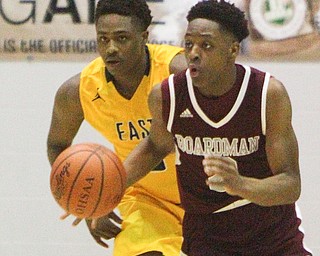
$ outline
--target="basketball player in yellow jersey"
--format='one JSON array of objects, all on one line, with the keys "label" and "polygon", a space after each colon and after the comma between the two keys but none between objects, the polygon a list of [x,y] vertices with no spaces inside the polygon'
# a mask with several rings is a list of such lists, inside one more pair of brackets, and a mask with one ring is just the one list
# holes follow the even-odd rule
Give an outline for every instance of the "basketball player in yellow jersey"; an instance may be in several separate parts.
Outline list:
[{"label": "basketball player in yellow jersey", "polygon": [[[101,57],[94,60],[78,74],[66,81],[58,90],[55,99],[50,129],[47,142],[49,162],[52,164],[60,152],[72,144],[83,120],[87,121],[113,144],[116,152],[123,161],[126,157],[141,140],[148,135],[151,120],[147,102],[147,97],[153,86],[171,74],[187,68],[181,48],[162,45],[147,45],[148,34],[147,29],[153,19],[145,0],[100,0],[97,5],[96,12],[96,25],[98,48]],[[158,256],[162,255],[169,256],[179,255],[182,240],[181,223],[184,211],[181,209],[176,182],[174,162],[173,154],[161,162],[154,170],[143,179],[128,189],[119,207],[123,222],[120,230],[111,220],[121,223],[120,218],[113,213],[98,220],[94,229],[90,224],[91,220],[87,220],[88,227],[92,236],[101,246],[109,247],[102,239],[109,239],[116,236],[113,255],[118,256],[134,256],[139,255]],[[75,225],[81,220],[75,220]]]}]

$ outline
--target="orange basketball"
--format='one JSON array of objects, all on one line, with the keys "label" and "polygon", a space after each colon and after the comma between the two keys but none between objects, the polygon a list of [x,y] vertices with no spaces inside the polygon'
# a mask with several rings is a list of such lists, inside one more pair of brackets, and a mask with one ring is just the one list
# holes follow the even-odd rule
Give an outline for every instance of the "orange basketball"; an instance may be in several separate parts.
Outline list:
[{"label": "orange basketball", "polygon": [[114,152],[102,145],[91,143],[82,143],[73,145],[64,150],[56,159],[52,166],[50,178],[50,186],[52,194],[57,202],[66,212],[74,215],[80,218],[98,218],[111,212],[119,203],[125,191],[126,177],[126,173],[121,161]]}]

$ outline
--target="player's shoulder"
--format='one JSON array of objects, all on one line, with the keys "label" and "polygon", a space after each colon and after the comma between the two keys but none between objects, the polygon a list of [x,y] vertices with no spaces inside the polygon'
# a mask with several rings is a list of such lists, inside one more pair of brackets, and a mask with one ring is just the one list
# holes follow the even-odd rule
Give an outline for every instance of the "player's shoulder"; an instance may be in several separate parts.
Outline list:
[{"label": "player's shoulder", "polygon": [[64,104],[71,103],[79,100],[79,92],[80,78],[81,74],[79,73],[71,77],[62,84],[59,88],[56,94],[56,101]]},{"label": "player's shoulder", "polygon": [[105,66],[105,65],[102,58],[101,57],[97,57],[97,58],[93,60],[85,66],[82,70],[81,74],[81,78],[83,78],[87,76],[93,75],[100,72],[102,67],[103,69]]},{"label": "player's shoulder", "polygon": [[267,95],[268,99],[274,101],[281,101],[285,99],[289,99],[289,96],[284,84],[279,80],[276,78],[272,76],[271,75],[268,86]]},{"label": "player's shoulder", "polygon": [[170,75],[164,79],[159,83],[153,86],[150,95],[151,100],[156,101],[156,100],[161,98],[161,94],[164,92],[169,92],[170,88],[168,87],[172,86],[176,89],[174,89],[175,93],[181,90],[179,89],[185,85],[186,85],[187,80],[186,75],[186,69],[183,70],[178,72]]},{"label": "player's shoulder", "polygon": [[181,84],[185,84],[187,81],[186,72],[187,74],[187,68],[184,68],[184,69],[172,74],[168,77],[166,78],[162,81],[161,86],[167,86],[169,85],[169,81],[172,81],[173,85],[176,86]]},{"label": "player's shoulder", "polygon": [[[171,74],[168,78],[164,79],[160,85],[162,93],[168,97],[169,97],[169,91],[172,91],[176,96],[181,94],[182,93],[186,93],[187,91],[186,87],[187,85],[186,69],[183,70],[174,74]],[[173,90],[169,88],[172,86],[174,88]]]},{"label": "player's shoulder", "polygon": [[187,70],[185,67],[185,69],[178,72],[173,75],[173,79],[175,84],[186,83],[187,79]]},{"label": "player's shoulder", "polygon": [[165,44],[146,44],[146,45],[151,53],[164,53],[172,51],[175,52],[182,52],[185,50],[181,47]]},{"label": "player's shoulder", "polygon": [[262,90],[269,83],[271,75],[268,71],[265,71],[256,67],[251,66],[243,64],[236,63],[237,71],[237,76],[241,76],[243,80],[243,81],[247,81],[251,87],[251,88],[255,88],[257,90]]},{"label": "player's shoulder", "polygon": [[159,63],[170,63],[173,58],[178,54],[183,52],[184,50],[183,48],[175,46],[169,45],[167,45],[147,44],[151,60],[155,61]]},{"label": "player's shoulder", "polygon": [[263,70],[258,67],[253,66],[249,65],[246,63],[242,63],[236,62],[235,65],[236,68],[238,73],[243,73],[243,75],[251,75],[251,77],[254,76],[263,76],[267,73],[268,73],[267,71]]}]

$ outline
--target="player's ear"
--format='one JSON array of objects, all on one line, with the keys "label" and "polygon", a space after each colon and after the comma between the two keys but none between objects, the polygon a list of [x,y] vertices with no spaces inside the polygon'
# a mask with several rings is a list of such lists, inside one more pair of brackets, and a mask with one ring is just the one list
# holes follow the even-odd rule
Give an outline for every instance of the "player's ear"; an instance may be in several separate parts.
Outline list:
[{"label": "player's ear", "polygon": [[236,58],[238,55],[240,51],[240,43],[237,41],[233,41],[229,50],[231,57],[232,58]]},{"label": "player's ear", "polygon": [[146,44],[148,41],[149,31],[145,30],[147,31],[143,31],[142,34],[143,39]]}]

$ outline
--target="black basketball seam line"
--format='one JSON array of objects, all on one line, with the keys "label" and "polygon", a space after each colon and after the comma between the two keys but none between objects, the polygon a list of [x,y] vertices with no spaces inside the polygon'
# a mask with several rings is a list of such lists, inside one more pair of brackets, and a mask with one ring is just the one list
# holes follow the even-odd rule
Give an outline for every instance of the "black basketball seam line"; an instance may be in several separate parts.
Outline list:
[{"label": "black basketball seam line", "polygon": [[60,161],[60,162],[53,172],[50,179],[50,185],[52,185],[52,181],[57,172],[59,167],[63,164],[65,160],[76,154],[76,153],[90,151],[88,152],[92,152],[94,151],[87,149],[89,150],[85,150],[81,149],[81,150],[74,151],[74,152],[70,154],[66,157]]},{"label": "black basketball seam line", "polygon": [[98,146],[94,152],[96,156],[97,156],[100,161],[102,165],[102,173],[100,189],[99,194],[99,199],[97,201],[95,206],[93,210],[89,216],[90,217],[94,214],[98,207],[101,200],[102,194],[104,183],[104,167],[105,169],[104,162],[102,160],[100,155],[96,153],[98,152],[97,151],[101,149],[102,148],[103,148],[102,146]]},{"label": "black basketball seam line", "polygon": [[[90,217],[94,214],[98,207],[101,200],[102,195],[102,191],[104,187],[104,170],[102,173],[101,187],[100,185],[99,200],[97,202],[95,207],[91,214],[88,216]],[[106,157],[113,162],[113,163],[117,170],[118,176],[120,177],[121,183],[121,191],[125,190],[124,189],[122,175],[120,175],[119,167],[117,163],[117,162],[113,161],[115,160],[107,154],[106,153]],[[104,162],[99,154],[96,154],[102,164],[103,169],[103,171],[105,167]],[[102,148],[104,147],[100,146],[95,151],[95,153]],[[114,154],[111,150],[110,152]]]},{"label": "black basketball seam line", "polygon": [[[71,198],[72,192],[79,176],[84,167],[91,157],[96,154],[97,148],[93,150],[89,156],[86,160],[82,165],[79,170],[77,175],[76,175],[69,192],[66,206],[68,213],[69,211],[70,200]],[[90,151],[88,150],[83,150],[86,151]],[[100,148],[100,146],[97,147]]]},{"label": "black basketball seam line", "polygon": [[[69,192],[67,202],[67,206],[66,204],[67,211],[69,211],[70,201],[72,193],[73,190],[76,182],[82,170],[86,164],[93,155],[96,155],[99,159],[102,165],[104,171],[104,163],[101,158],[99,154],[97,154],[97,150],[98,152],[103,146],[96,144],[97,147],[84,150],[78,150],[72,153],[60,161],[60,162],[55,169],[49,184],[52,184],[53,177],[54,177],[58,169],[64,162],[64,161],[77,153],[82,152],[87,152],[85,151],[91,152],[91,154],[83,164],[80,168],[74,180]],[[95,207],[89,217],[91,217],[97,209],[101,200],[101,197],[104,184],[104,172],[102,172],[102,177],[100,189],[99,194],[99,198],[97,202],[96,203]],[[122,192],[124,188],[123,183],[123,178],[121,174],[119,173],[121,172],[119,167],[116,161],[112,158],[107,155],[106,155],[114,164],[117,168],[117,172],[120,177]],[[90,146],[89,143],[88,146]]]}]

